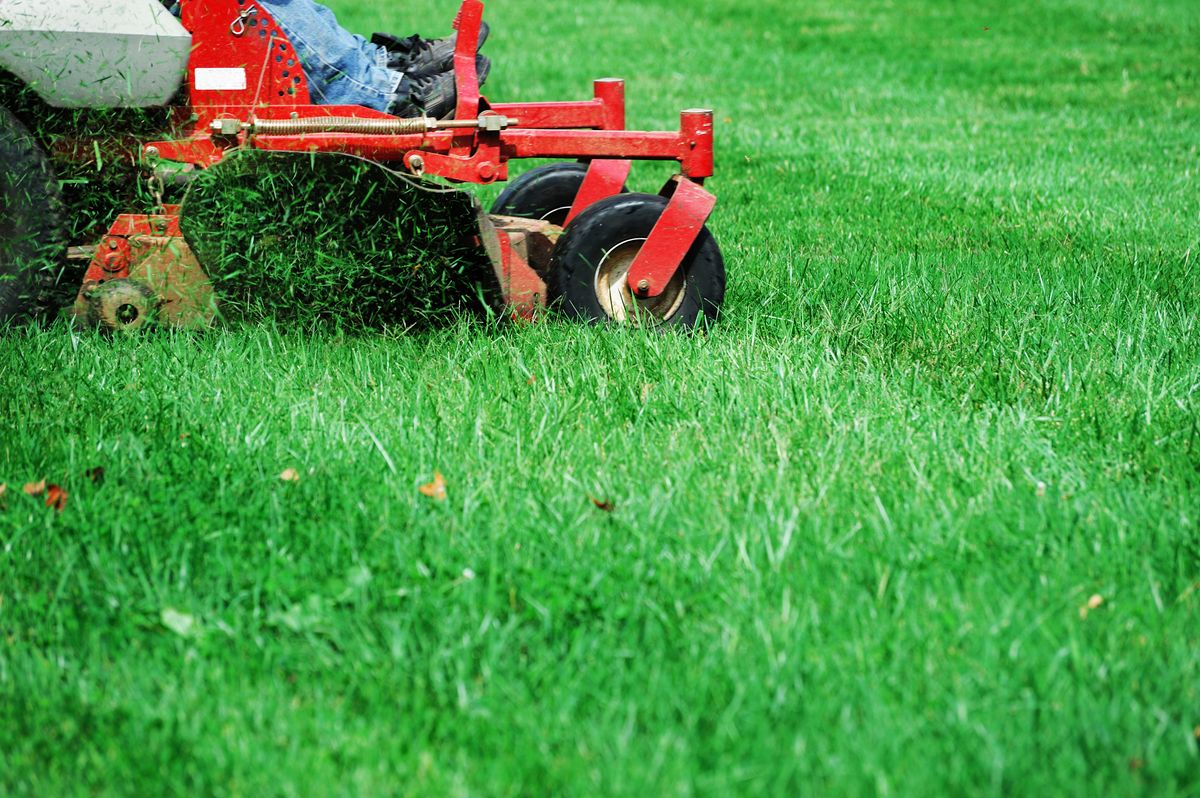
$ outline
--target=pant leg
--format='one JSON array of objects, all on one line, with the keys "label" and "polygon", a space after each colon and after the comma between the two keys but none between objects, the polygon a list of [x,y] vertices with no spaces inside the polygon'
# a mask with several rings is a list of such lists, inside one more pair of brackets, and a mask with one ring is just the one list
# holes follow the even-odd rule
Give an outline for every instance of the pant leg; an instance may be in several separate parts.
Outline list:
[{"label": "pant leg", "polygon": [[331,10],[313,0],[257,0],[272,16],[292,42],[304,68],[313,100],[317,104],[360,105],[386,112],[394,100],[402,75],[387,68],[387,50],[341,28]]}]

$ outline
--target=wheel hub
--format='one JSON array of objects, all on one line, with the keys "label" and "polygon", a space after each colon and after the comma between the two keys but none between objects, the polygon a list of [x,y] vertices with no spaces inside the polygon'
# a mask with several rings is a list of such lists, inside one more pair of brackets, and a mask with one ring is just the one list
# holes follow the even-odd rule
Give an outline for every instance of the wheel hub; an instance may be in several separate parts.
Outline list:
[{"label": "wheel hub", "polygon": [[115,279],[87,289],[84,295],[88,305],[89,316],[92,323],[113,331],[132,332],[142,328],[153,322],[159,304],[148,287],[136,281],[125,279]]},{"label": "wheel hub", "polygon": [[607,315],[616,322],[637,324],[644,317],[657,324],[668,321],[679,311],[685,297],[687,281],[682,269],[676,271],[661,294],[655,297],[636,297],[628,285],[628,275],[645,242],[646,238],[637,238],[623,242],[607,251],[595,272],[595,288],[597,299]]}]

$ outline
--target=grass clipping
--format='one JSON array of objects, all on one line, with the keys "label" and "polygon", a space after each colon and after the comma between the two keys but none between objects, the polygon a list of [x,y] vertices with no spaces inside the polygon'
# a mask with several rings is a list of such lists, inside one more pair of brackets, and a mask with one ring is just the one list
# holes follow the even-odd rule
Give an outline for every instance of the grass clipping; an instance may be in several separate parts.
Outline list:
[{"label": "grass clipping", "polygon": [[236,321],[273,320],[298,324],[331,323],[339,327],[428,326],[462,315],[480,313],[491,300],[490,271],[484,251],[476,242],[477,227],[474,197],[464,192],[426,191],[377,165],[349,156],[276,154],[247,151],[231,156],[218,166],[202,173],[188,189],[182,216],[183,232],[215,286],[224,318]]}]

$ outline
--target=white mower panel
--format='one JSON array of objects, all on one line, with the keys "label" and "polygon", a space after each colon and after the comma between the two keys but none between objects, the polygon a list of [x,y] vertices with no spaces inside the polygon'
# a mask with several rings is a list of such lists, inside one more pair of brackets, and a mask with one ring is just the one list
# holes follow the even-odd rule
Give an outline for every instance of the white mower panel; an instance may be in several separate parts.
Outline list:
[{"label": "white mower panel", "polygon": [[166,104],[176,93],[184,79],[191,48],[191,34],[156,0],[0,0],[0,69],[17,77],[49,104],[58,107],[144,107]]}]

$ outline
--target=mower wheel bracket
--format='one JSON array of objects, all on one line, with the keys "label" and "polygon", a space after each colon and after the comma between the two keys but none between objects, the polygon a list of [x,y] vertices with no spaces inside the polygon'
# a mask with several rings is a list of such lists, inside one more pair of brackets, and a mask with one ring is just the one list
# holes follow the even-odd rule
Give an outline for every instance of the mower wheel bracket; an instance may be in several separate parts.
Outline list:
[{"label": "mower wheel bracket", "polygon": [[630,268],[627,279],[628,286],[636,296],[644,298],[657,297],[663,292],[701,233],[716,204],[716,198],[699,184],[677,174],[661,193],[669,198],[668,204]]}]

